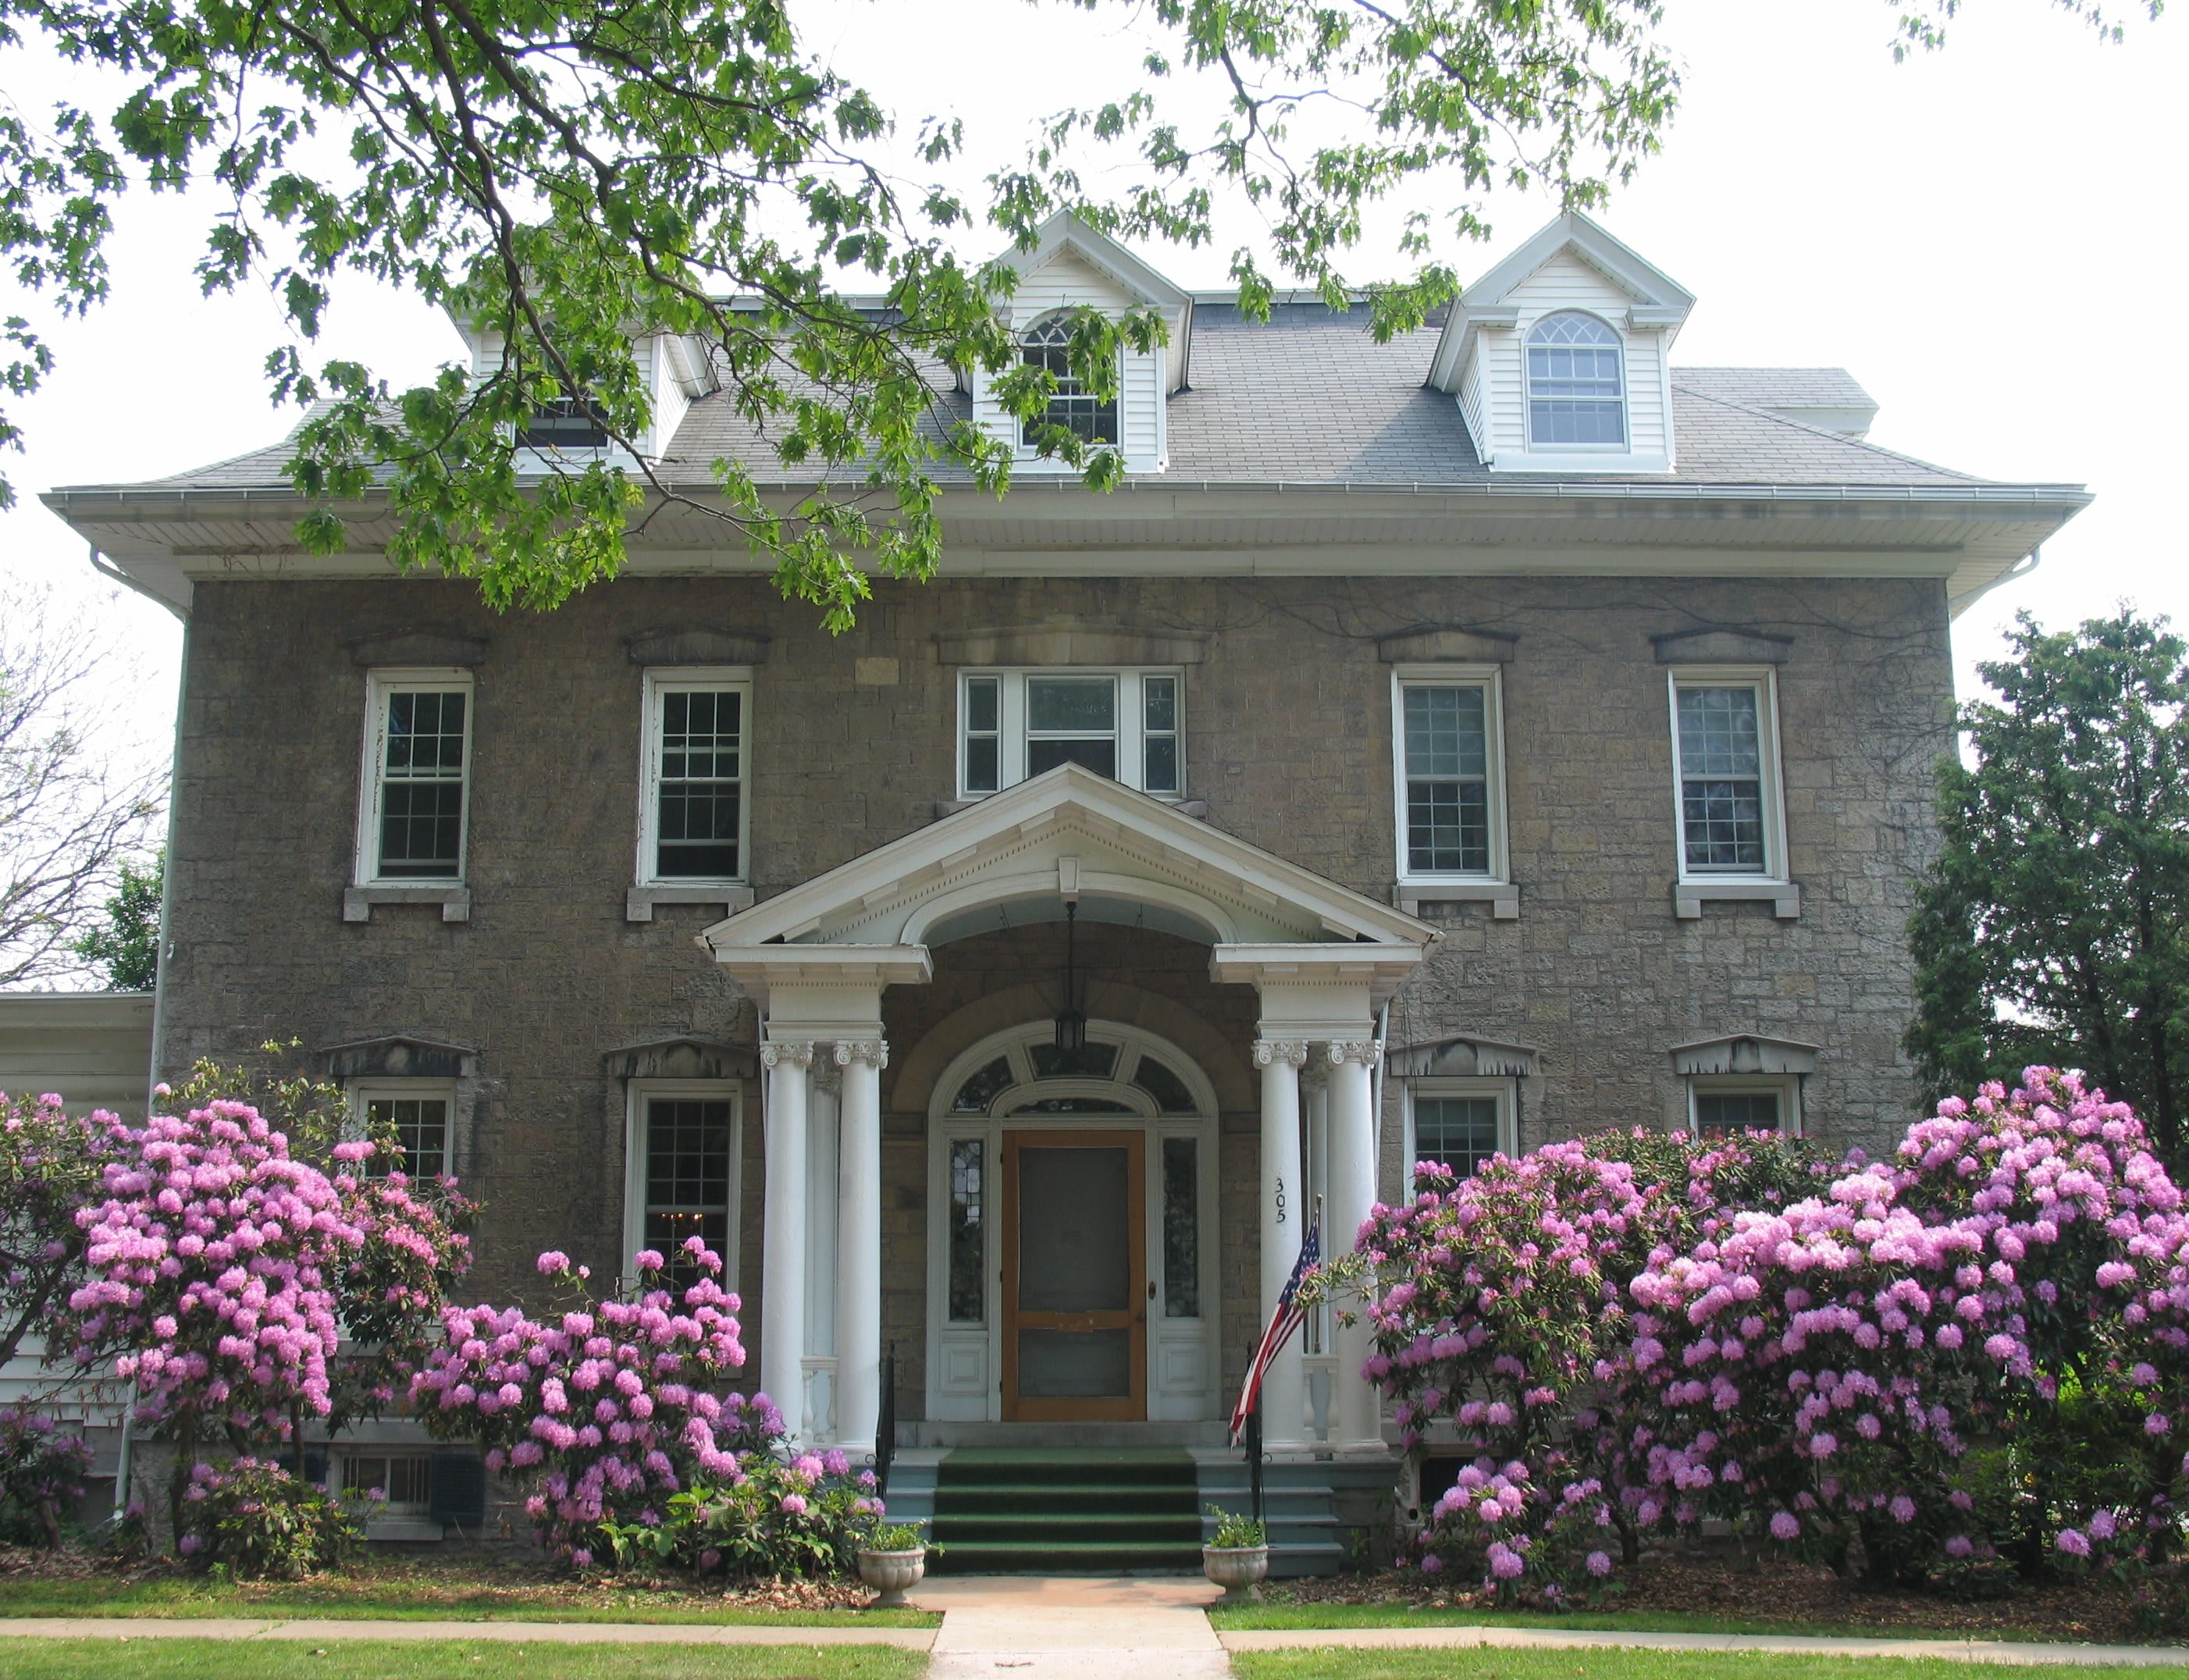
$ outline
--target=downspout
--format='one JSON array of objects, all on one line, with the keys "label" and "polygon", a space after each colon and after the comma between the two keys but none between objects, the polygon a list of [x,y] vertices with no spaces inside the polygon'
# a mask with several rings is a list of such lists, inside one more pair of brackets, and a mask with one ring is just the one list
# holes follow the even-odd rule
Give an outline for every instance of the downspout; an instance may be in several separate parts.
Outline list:
[{"label": "downspout", "polygon": [[1385,1078],[1385,1057],[1383,1048],[1388,1043],[1390,1004],[1388,999],[1378,1011],[1377,1031],[1377,1054],[1372,1078],[1372,1099],[1377,1170],[1380,1174],[1383,1141]]}]

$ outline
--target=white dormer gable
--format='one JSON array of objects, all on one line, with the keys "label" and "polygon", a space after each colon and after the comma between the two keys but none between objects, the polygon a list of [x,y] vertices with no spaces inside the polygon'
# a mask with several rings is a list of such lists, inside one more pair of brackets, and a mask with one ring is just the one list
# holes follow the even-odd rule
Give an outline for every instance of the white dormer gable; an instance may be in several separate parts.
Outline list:
[{"label": "white dormer gable", "polygon": [[[1002,303],[1002,315],[1021,340],[1054,315],[1087,306],[1112,315],[1151,308],[1165,321],[1169,342],[1145,353],[1124,350],[1118,390],[1118,440],[1129,472],[1158,472],[1167,467],[1166,399],[1185,384],[1192,316],[1192,296],[1157,272],[1124,246],[1065,212],[1044,223],[1031,251],[1005,252],[995,261],[1015,274],[1016,283]],[[975,421],[985,432],[1012,445],[1021,471],[1072,471],[1062,462],[1040,460],[1022,440],[1019,423],[991,398],[989,376],[977,369],[968,377]]]},{"label": "white dormer gable", "polygon": [[[634,333],[633,353],[650,401],[651,420],[645,433],[636,440],[636,455],[654,461],[662,458],[693,402],[721,388],[720,372],[703,337],[657,331]],[[633,458],[614,444],[592,450],[571,440],[550,451],[520,450],[518,469],[521,472],[546,472],[560,466],[580,465],[597,456],[614,464],[634,465]],[[470,351],[473,381],[482,382],[501,369],[504,345],[500,333],[468,325],[451,314]],[[562,457],[558,464],[545,458],[550,453]]]},{"label": "white dormer gable", "polygon": [[1451,313],[1432,363],[1430,384],[1456,397],[1479,457],[1495,472],[1576,474],[1670,472],[1676,458],[1668,365],[1671,343],[1694,304],[1693,296],[1582,214],[1568,212],[1549,224],[1463,292]]}]

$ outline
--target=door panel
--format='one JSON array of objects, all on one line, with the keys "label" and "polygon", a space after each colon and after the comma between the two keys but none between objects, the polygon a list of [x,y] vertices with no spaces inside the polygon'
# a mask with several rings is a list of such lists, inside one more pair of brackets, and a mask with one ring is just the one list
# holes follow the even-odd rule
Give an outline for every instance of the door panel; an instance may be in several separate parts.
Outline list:
[{"label": "door panel", "polygon": [[1008,1421],[1136,1421],[1145,1417],[1146,1307],[1145,1135],[1139,1132],[1052,1132],[1006,1131],[1003,1141],[1003,1417]]}]

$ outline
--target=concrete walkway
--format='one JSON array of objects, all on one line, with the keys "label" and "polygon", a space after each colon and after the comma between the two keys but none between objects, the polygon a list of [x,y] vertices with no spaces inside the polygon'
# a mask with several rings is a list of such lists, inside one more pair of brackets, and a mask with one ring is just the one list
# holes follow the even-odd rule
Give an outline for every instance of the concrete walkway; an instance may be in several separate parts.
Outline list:
[{"label": "concrete walkway", "polygon": [[1206,1581],[1181,1577],[1117,1579],[946,1576],[923,1583],[908,1596],[919,1608],[944,1612],[944,1622],[935,1640],[929,1680],[993,1680],[1003,1675],[1045,1680],[1229,1680],[1230,1662],[1202,1610],[1221,1593]]}]

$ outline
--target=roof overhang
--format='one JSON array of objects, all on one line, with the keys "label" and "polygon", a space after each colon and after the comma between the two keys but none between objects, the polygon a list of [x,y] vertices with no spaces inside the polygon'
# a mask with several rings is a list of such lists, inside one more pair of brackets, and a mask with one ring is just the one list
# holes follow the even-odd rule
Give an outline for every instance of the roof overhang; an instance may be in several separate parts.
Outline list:
[{"label": "roof overhang", "polygon": [[[945,485],[939,501],[947,542],[945,573],[958,576],[1256,575],[1920,576],[1941,580],[1958,611],[2005,579],[2092,499],[2079,484],[1793,485],[1530,479],[1404,484],[1191,482],[1166,476],[1138,478],[1100,495],[1073,481],[1024,478],[1001,501],[963,485]],[[224,580],[379,578],[393,574],[383,552],[398,523],[384,495],[367,497],[349,509],[349,550],[331,557],[306,552],[295,527],[314,506],[289,489],[90,487],[51,491],[43,499],[127,584],[187,616],[195,583]],[[701,575],[772,571],[704,510],[716,487],[691,484],[691,505],[649,505],[627,567],[634,575]],[[811,485],[769,485],[769,501],[789,511]]]}]

